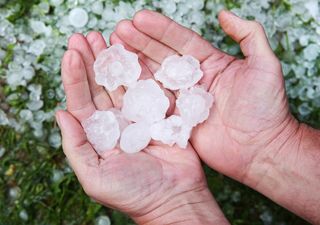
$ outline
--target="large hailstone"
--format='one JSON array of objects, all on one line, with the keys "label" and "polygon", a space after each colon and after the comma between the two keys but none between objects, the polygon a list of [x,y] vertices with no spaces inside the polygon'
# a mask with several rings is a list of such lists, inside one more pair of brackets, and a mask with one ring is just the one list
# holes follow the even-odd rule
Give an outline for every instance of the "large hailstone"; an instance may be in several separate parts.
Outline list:
[{"label": "large hailstone", "polygon": [[124,131],[122,132],[120,142],[120,147],[124,152],[129,153],[136,153],[142,150],[147,147],[151,139],[151,137],[149,128],[149,124],[144,122],[137,122],[139,123],[134,123],[126,127]]},{"label": "large hailstone", "polygon": [[126,86],[130,86],[135,83],[138,79],[141,73],[141,67],[139,63],[137,54],[128,51],[120,44],[116,44],[102,51],[98,56],[94,64],[95,78],[97,84],[102,85],[109,91],[113,91],[122,85]]},{"label": "large hailstone", "polygon": [[212,107],[213,101],[213,95],[207,92],[202,88],[200,87],[193,87],[188,90],[181,90],[178,98],[176,102],[176,105],[182,118],[184,122],[190,126],[195,126],[200,123],[201,123],[207,119],[209,115],[210,109]]},{"label": "large hailstone", "polygon": [[71,25],[77,28],[81,28],[83,27],[88,23],[89,19],[88,13],[82,8],[74,8],[74,9],[70,11],[69,16],[69,21]]},{"label": "large hailstone", "polygon": [[159,141],[170,146],[172,146],[175,144],[182,148],[186,148],[191,133],[192,127],[186,125],[180,116],[173,115],[165,119],[153,124],[150,129],[152,139]]},{"label": "large hailstone", "polygon": [[128,88],[123,98],[123,102],[122,113],[128,120],[136,122],[144,121],[150,123],[158,121],[165,118],[166,113],[169,107],[169,100],[164,93],[164,92],[160,87],[155,81],[151,79],[145,80],[140,80],[133,86]]},{"label": "large hailstone", "polygon": [[162,83],[164,87],[173,90],[186,89],[195,85],[202,78],[203,74],[202,70],[200,68],[200,64],[198,60],[193,57],[189,55],[177,56],[179,55],[173,55],[166,58],[163,62],[159,70],[155,74],[155,78]]},{"label": "large hailstone", "polygon": [[113,112],[109,111],[98,111],[98,110],[82,123],[82,125],[89,141],[93,146],[95,150],[99,153],[109,150],[111,150],[115,147],[120,136],[120,130],[117,118],[116,117]]}]

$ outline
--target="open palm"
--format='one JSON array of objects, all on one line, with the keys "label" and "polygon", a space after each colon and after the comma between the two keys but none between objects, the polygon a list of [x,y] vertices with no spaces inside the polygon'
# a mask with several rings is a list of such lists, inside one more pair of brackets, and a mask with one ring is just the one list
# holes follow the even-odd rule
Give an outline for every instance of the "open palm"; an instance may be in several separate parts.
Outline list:
[{"label": "open palm", "polygon": [[[107,47],[103,38],[99,33],[93,32],[86,37],[80,34],[73,35],[69,41],[68,50],[65,54],[62,63],[62,77],[67,99],[67,106],[68,112],[62,111],[57,112],[57,120],[62,131],[64,151],[86,193],[97,201],[125,212],[134,217],[140,217],[157,209],[180,194],[194,191],[199,192],[206,189],[206,183],[199,159],[191,146],[184,150],[156,144],[152,144],[143,151],[132,155],[124,153],[118,149],[110,150],[99,157],[87,140],[80,123],[91,115],[96,109],[103,110],[113,107],[120,107],[122,96],[125,90],[121,88],[112,93],[108,93],[94,82],[93,62],[98,53]],[[151,76],[144,66],[143,77]]]},{"label": "open palm", "polygon": [[266,174],[265,168],[257,169],[255,164],[259,164],[259,160],[264,160],[272,153],[259,151],[273,145],[273,140],[284,131],[289,124],[295,122],[289,112],[280,63],[273,53],[269,45],[262,26],[255,22],[243,20],[232,14],[224,11],[220,13],[219,20],[224,31],[239,43],[245,58],[238,59],[215,48],[200,36],[194,32],[176,23],[170,19],[158,13],[146,10],[137,13],[132,20],[125,20],[120,22],[111,37],[111,43],[123,43],[127,48],[137,52],[144,63],[153,73],[157,70],[165,57],[174,54],[188,54],[197,58],[201,63],[201,67],[204,72],[204,78],[199,82],[204,86],[214,95],[215,101],[208,120],[195,129],[192,136],[191,143],[202,159],[215,169],[234,178],[244,182],[248,173],[252,172],[254,167],[255,173]]}]

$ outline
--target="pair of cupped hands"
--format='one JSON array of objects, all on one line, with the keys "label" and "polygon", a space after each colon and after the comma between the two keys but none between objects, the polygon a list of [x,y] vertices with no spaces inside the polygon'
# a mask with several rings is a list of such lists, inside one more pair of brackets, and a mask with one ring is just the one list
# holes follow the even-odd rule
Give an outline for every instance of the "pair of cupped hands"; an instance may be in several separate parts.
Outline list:
[{"label": "pair of cupped hands", "polygon": [[[216,48],[197,34],[156,12],[143,10],[136,14],[132,20],[124,20],[118,23],[115,30],[110,37],[111,44],[121,43],[126,49],[138,54],[142,70],[141,79],[151,78],[166,57],[173,54],[192,55],[200,61],[205,76],[199,83],[214,95],[215,101],[208,120],[194,129],[187,149],[180,149],[176,146],[172,147],[152,142],[144,151],[134,154],[127,154],[118,149],[110,150],[99,156],[88,142],[80,122],[88,118],[95,110],[107,110],[112,107],[121,107],[122,97],[126,90],[122,87],[113,92],[109,92],[95,83],[93,67],[96,56],[108,46],[99,32],[91,32],[86,36],[75,34],[70,37],[67,50],[62,60],[62,78],[67,98],[67,111],[57,111],[56,119],[61,129],[63,140],[63,149],[69,161],[86,193],[92,198],[103,205],[117,209],[127,214],[139,224],[228,224],[208,188],[200,159],[212,168],[261,192],[280,204],[303,216],[299,209],[290,206],[290,201],[284,198],[286,187],[290,193],[290,187],[281,184],[281,168],[297,166],[294,159],[300,150],[296,147],[304,130],[309,129],[297,122],[289,112],[288,104],[280,62],[271,50],[262,26],[256,22],[244,20],[227,11],[222,11],[218,16],[222,29],[240,45],[244,58],[240,59],[229,55]],[[172,103],[169,114],[174,111],[175,94],[165,91]]]}]

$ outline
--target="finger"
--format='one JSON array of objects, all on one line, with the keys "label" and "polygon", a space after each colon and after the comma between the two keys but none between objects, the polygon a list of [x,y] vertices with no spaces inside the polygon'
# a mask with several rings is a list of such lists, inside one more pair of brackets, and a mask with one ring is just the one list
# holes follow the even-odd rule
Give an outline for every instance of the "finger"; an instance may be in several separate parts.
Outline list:
[{"label": "finger", "polygon": [[88,141],[82,127],[79,123],[70,113],[63,111],[58,111],[56,114],[56,119],[59,126],[61,130],[63,150],[70,164],[77,176],[80,182],[84,184],[86,179],[88,179],[89,173],[91,170],[95,170],[99,164],[99,160],[98,156]]},{"label": "finger", "polygon": [[120,22],[119,22],[116,27],[116,33],[121,39],[126,41],[127,44],[136,49],[144,54],[148,57],[160,64],[161,64],[163,60],[167,57],[171,55],[177,54],[177,52],[163,44],[152,38],[143,33],[136,29],[130,20],[124,20]]},{"label": "finger", "polygon": [[[94,58],[96,59],[101,51],[107,48],[107,45],[102,35],[98,32],[90,32],[86,37],[93,54]],[[122,105],[122,99],[125,92],[124,88],[121,86],[122,87],[118,87],[115,91],[109,91],[107,92],[109,96],[110,97],[114,107],[120,109]],[[104,103],[99,103],[99,105],[102,105]],[[98,100],[102,100],[104,99],[100,99]]]},{"label": "finger", "polygon": [[80,54],[75,50],[68,50],[65,54],[62,61],[62,79],[67,100],[67,107],[68,111],[80,121],[82,121],[89,117],[95,110],[95,107],[92,101],[88,82],[86,72],[85,66]]},{"label": "finger", "polygon": [[81,54],[87,73],[88,81],[90,89],[92,99],[95,105],[98,110],[104,110],[109,108],[112,107],[112,103],[110,98],[107,93],[102,86],[99,86],[95,81],[95,75],[93,70],[94,58],[92,51],[88,43],[86,38],[81,34],[75,34],[70,37],[68,45],[68,49],[72,50],[70,49],[76,50]]},{"label": "finger", "polygon": [[268,42],[263,26],[257,22],[253,21],[244,20],[232,13],[227,11],[221,11],[218,16],[219,21],[222,28],[230,37],[240,44],[241,49],[243,53],[246,57],[253,56],[258,56],[275,57],[273,52]]},{"label": "finger", "polygon": [[[160,65],[160,64],[154,61],[141,52],[139,50],[132,47],[123,40],[114,32],[113,32],[110,37],[110,43],[113,44],[122,44],[127,50],[135,53],[139,56],[139,60],[143,62],[142,68],[142,71],[146,72],[148,74],[144,74],[144,72],[142,75],[147,77],[151,77],[152,75],[154,73],[159,69]],[[145,65],[146,66],[148,67],[148,70],[144,70]],[[151,71],[152,74],[151,74],[147,71]]]},{"label": "finger", "polygon": [[[158,69],[160,65],[149,58],[142,53],[128,45],[120,38],[118,36],[116,33],[112,33],[110,40],[111,43],[114,44],[116,43],[121,44],[128,50],[134,52],[139,55],[140,64],[142,69],[142,73],[140,79],[154,79],[154,75],[153,77],[154,72],[151,70],[156,70]],[[176,99],[174,93],[173,93],[169,90],[163,87],[163,86],[160,82],[156,81],[164,92],[167,97],[168,97],[170,104],[169,108],[167,112],[167,115],[171,115],[173,113],[175,106],[175,101]],[[146,59],[149,66],[147,66],[145,62],[146,61]],[[148,67],[150,66],[154,68],[152,68]]]},{"label": "finger", "polygon": [[205,40],[197,33],[187,28],[180,25],[169,18],[159,13],[153,11],[147,10],[141,10],[134,15],[133,22],[134,26],[140,31],[144,33],[154,39],[166,45],[175,50],[179,53],[183,55],[191,55],[198,59],[201,62],[208,58],[211,54],[223,54],[221,51],[213,47],[212,44]]}]

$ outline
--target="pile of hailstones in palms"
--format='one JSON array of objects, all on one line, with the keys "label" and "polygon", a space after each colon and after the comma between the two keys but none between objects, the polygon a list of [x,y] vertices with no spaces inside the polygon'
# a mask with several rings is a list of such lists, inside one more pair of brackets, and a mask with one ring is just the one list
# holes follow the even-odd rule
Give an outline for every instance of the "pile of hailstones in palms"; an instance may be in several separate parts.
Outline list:
[{"label": "pile of hailstones in palms", "polygon": [[[87,119],[82,124],[88,139],[99,155],[118,146],[122,151],[129,153],[135,153],[140,151],[147,147],[152,139],[161,142],[170,146],[176,145],[182,148],[186,148],[193,128],[207,119],[209,115],[209,110],[213,103],[213,96],[203,88],[197,84],[203,76],[199,61],[190,55],[185,55],[181,56],[175,55],[167,57],[163,62],[160,68],[154,75],[154,79],[139,80],[142,70],[139,63],[138,57],[135,53],[128,51],[120,44],[116,44],[102,51],[98,56],[94,64],[95,77],[96,83],[105,87],[105,89],[111,92],[122,86],[126,87],[126,91],[123,97],[123,103],[121,109],[112,108],[106,111],[96,111]],[[159,83],[161,83],[163,87],[172,91],[177,94],[175,114],[166,117],[170,104],[169,100]]]}]

